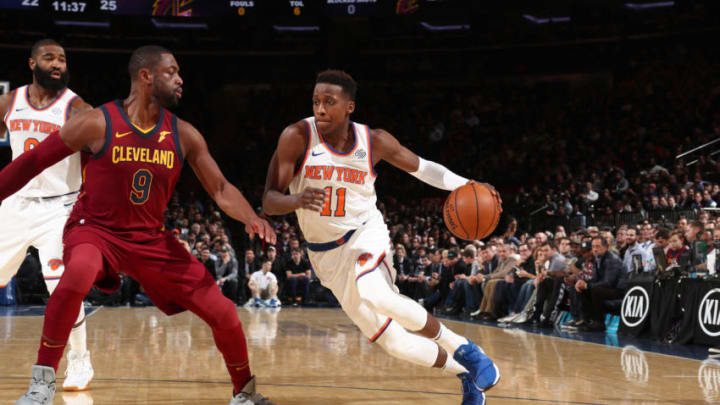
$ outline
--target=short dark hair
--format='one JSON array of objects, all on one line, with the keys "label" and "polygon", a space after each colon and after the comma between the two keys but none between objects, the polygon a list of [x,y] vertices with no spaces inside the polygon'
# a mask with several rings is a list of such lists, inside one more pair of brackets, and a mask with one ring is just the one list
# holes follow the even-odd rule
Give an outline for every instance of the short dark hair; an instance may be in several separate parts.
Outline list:
[{"label": "short dark hair", "polygon": [[700,230],[698,231],[703,231],[704,229],[704,225],[702,222],[698,221],[693,221],[691,222],[690,222],[689,226],[695,228]]},{"label": "short dark hair", "polygon": [[263,264],[267,262],[272,262],[273,260],[266,256],[264,256],[261,260],[261,264]]},{"label": "short dark hair", "polygon": [[462,251],[462,256],[464,257],[471,258],[475,258],[475,252],[473,249],[467,248]]},{"label": "short dark hair", "polygon": [[669,239],[670,233],[670,232],[667,228],[663,227],[660,227],[656,233],[656,238]]},{"label": "short dark hair", "polygon": [[340,86],[352,101],[355,101],[357,89],[357,84],[353,78],[347,73],[343,71],[330,69],[321,72],[317,75],[316,84],[322,83],[326,83]]},{"label": "short dark hair", "polygon": [[302,253],[301,249],[297,248],[293,248],[292,250],[291,248],[291,253],[296,253],[294,252],[301,253]]},{"label": "short dark hair", "polygon": [[159,63],[162,54],[173,54],[167,49],[157,45],[147,45],[136,49],[131,56],[128,65],[128,69],[131,79],[136,79],[139,70],[144,68],[149,69],[153,69],[156,64]]},{"label": "short dark hair", "polygon": [[37,41],[32,45],[31,50],[31,58],[35,58],[38,51],[40,47],[44,46],[51,45],[57,46],[62,48],[62,44],[61,46],[56,40],[50,38],[46,38]]},{"label": "short dark hair", "polygon": [[609,246],[608,241],[604,238],[600,236],[595,236],[597,237],[593,237],[591,241],[600,240],[603,247],[608,248]]}]

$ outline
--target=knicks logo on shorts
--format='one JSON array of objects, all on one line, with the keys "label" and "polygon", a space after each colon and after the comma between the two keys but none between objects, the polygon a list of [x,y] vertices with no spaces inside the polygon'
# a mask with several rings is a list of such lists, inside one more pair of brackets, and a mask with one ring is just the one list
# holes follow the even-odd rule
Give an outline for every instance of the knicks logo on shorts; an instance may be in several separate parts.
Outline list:
[{"label": "knicks logo on shorts", "polygon": [[62,260],[58,259],[52,259],[48,261],[48,266],[51,270],[55,271],[59,270],[64,264]]},{"label": "knicks logo on shorts", "polygon": [[367,262],[373,258],[373,255],[370,253],[364,253],[358,257],[357,262],[362,266],[364,266]]}]

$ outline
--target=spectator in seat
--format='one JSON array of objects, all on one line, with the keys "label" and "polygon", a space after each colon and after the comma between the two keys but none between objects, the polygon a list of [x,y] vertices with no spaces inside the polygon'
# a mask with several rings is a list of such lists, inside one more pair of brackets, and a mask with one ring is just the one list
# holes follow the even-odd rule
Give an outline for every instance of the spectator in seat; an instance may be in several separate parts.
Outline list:
[{"label": "spectator in seat", "polygon": [[623,259],[626,272],[632,272],[653,271],[655,267],[654,262],[654,257],[652,257],[652,253],[643,247],[638,240],[637,230],[633,225],[626,230],[626,242],[628,246]]},{"label": "spectator in seat", "polygon": [[625,271],[623,264],[619,259],[609,252],[607,242],[601,238],[593,238],[591,243],[595,264],[595,271],[590,281],[578,280],[575,285],[576,291],[581,294],[581,298],[583,317],[587,323],[581,330],[588,331],[605,331],[603,301],[623,298],[624,294],[623,284]]},{"label": "spectator in seat", "polygon": [[720,249],[715,247],[715,243],[720,243],[720,228],[713,229],[713,241],[709,244],[707,256],[706,268],[710,275],[715,274],[717,271],[718,255],[720,255]]},{"label": "spectator in seat", "polygon": [[[595,271],[595,262],[593,253],[591,240],[587,240],[582,242],[580,255],[578,256],[578,260],[569,266],[569,272],[564,281],[565,285],[564,288],[568,289],[570,300],[569,311],[573,319],[568,324],[562,325],[562,329],[573,330],[578,330],[586,325],[583,317],[580,298],[581,294],[574,288],[578,280],[590,281]],[[609,250],[610,254],[614,254]]]},{"label": "spectator in seat", "polygon": [[666,249],[666,256],[668,260],[668,265],[678,265],[679,257],[687,252],[688,247],[684,245],[684,240],[683,233],[678,230],[671,232],[668,241],[668,245]]},{"label": "spectator in seat", "polygon": [[516,259],[512,255],[511,247],[507,244],[502,244],[498,246],[498,254],[499,262],[496,270],[484,277],[485,281],[483,285],[483,296],[478,310],[474,312],[474,316],[480,316],[487,319],[491,319],[494,306],[494,298],[495,290],[499,282],[505,280],[505,277],[513,272],[516,263]]},{"label": "spectator in seat", "polygon": [[217,285],[221,288],[223,295],[229,299],[234,303],[238,303],[238,264],[236,259],[231,256],[230,248],[225,247],[220,248],[220,258],[216,263],[215,273]]},{"label": "spectator in seat", "polygon": [[397,243],[395,247],[395,253],[393,257],[393,264],[396,271],[396,282],[401,294],[410,297],[414,294],[410,289],[415,285],[408,280],[412,277],[415,278],[415,272],[414,265],[407,255],[406,247],[401,243]]},{"label": "spectator in seat", "polygon": [[437,306],[445,302],[450,290],[450,284],[454,282],[453,271],[454,259],[450,257],[450,252],[446,249],[442,250],[436,250],[434,256],[431,252],[431,257],[432,263],[430,264],[431,272],[431,277],[428,279],[426,289],[426,296],[423,300],[423,304],[428,311],[432,311]]},{"label": "spectator in seat", "polygon": [[[278,283],[279,293],[282,293],[284,290],[286,279],[286,274],[284,268],[284,264],[281,259],[278,255],[276,247],[271,245],[267,249],[266,253],[264,257],[268,259],[272,262],[271,272],[277,277]],[[280,296],[281,300],[285,297],[281,297]]]},{"label": "spectator in seat", "polygon": [[480,271],[481,274],[486,275],[490,274],[497,269],[499,260],[498,256],[494,252],[492,246],[488,245],[481,250],[480,255],[482,261]]},{"label": "spectator in seat", "polygon": [[545,261],[539,268],[536,268],[537,276],[534,281],[534,285],[537,290],[535,309],[532,319],[533,324],[543,327],[552,327],[551,316],[559,296],[561,287],[568,268],[568,260],[553,248],[550,243],[541,244],[542,255]]},{"label": "spectator in seat", "polygon": [[272,266],[272,261],[266,257],[261,260],[261,270],[254,272],[251,276],[248,285],[253,297],[244,305],[247,307],[253,306],[258,307],[267,307],[276,308],[281,306],[280,302],[277,296],[278,286],[276,276],[270,271]]},{"label": "spectator in seat", "polygon": [[289,261],[285,263],[285,271],[287,279],[288,291],[287,297],[289,302],[293,303],[293,305],[298,305],[307,301],[309,294],[309,290],[311,278],[311,271],[309,261],[303,257],[302,252],[298,247],[291,250],[291,257]]},{"label": "spectator in seat", "polygon": [[[520,312],[530,298],[534,289],[533,282],[535,275],[535,265],[533,256],[527,244],[521,244],[518,249],[520,258],[517,260],[514,274],[512,274],[512,283],[509,283],[508,277],[497,285],[495,295],[495,310],[493,315],[496,319],[501,318],[507,313],[513,315]],[[518,299],[523,303],[517,303]]]},{"label": "spectator in seat", "polygon": [[563,237],[558,240],[557,245],[557,249],[559,253],[567,259],[569,260],[574,258],[575,256],[572,254],[571,247],[570,239],[566,237]]},{"label": "spectator in seat", "polygon": [[[461,255],[461,260],[456,263],[453,269],[454,282],[448,296],[445,313],[450,314],[456,314],[464,309],[468,315],[475,310],[478,304],[476,292],[473,291],[476,281],[472,278],[473,264],[476,263],[474,249],[466,248]],[[477,266],[475,270],[477,275]],[[471,280],[474,281],[471,285]]]},{"label": "spectator in seat", "polygon": [[212,258],[210,250],[207,246],[203,246],[200,252],[200,261],[205,267],[208,271],[213,277],[213,279],[217,279],[216,274],[216,259]]},{"label": "spectator in seat", "polygon": [[240,301],[242,302],[246,301],[249,293],[248,286],[248,282],[251,275],[252,274],[260,269],[259,259],[257,261],[254,250],[250,248],[245,250],[243,261],[240,265],[238,280],[238,292]]}]

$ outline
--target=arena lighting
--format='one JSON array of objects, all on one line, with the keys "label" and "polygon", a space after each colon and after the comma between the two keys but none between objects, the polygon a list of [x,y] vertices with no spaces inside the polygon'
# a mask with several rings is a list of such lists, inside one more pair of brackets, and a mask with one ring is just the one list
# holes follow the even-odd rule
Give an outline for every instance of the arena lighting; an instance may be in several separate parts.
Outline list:
[{"label": "arena lighting", "polygon": [[433,25],[426,22],[420,22],[420,25],[424,28],[430,31],[447,31],[468,30],[471,28],[469,24],[455,25]]},{"label": "arena lighting", "polygon": [[153,18],[151,20],[154,26],[158,28],[171,28],[194,29],[208,29],[207,23],[174,22],[169,22],[159,21]]},{"label": "arena lighting", "polygon": [[62,20],[56,20],[55,23],[56,25],[65,26],[72,26],[93,27],[106,28],[110,28],[110,22],[88,21],[84,21]]},{"label": "arena lighting", "polygon": [[536,24],[546,24],[550,22],[556,23],[567,22],[571,22],[571,17],[567,16],[557,17],[544,18],[540,18],[526,14],[522,14],[523,18]]},{"label": "arena lighting", "polygon": [[301,32],[320,31],[320,27],[318,26],[283,26],[273,25],[273,29],[280,32]]},{"label": "arena lighting", "polygon": [[672,7],[675,5],[675,1],[666,1],[662,2],[642,3],[625,3],[625,7],[635,10],[651,9],[654,8]]}]

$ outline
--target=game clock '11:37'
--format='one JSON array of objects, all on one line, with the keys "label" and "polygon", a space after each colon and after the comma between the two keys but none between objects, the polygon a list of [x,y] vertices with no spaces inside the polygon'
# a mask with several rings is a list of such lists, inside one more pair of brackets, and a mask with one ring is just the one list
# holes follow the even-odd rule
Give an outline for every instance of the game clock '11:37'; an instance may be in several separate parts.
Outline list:
[{"label": "game clock '11:37'", "polygon": [[66,12],[81,13],[85,12],[87,6],[87,2],[75,1],[55,1],[51,3],[54,10],[57,11]]}]

